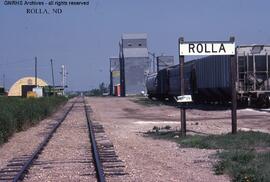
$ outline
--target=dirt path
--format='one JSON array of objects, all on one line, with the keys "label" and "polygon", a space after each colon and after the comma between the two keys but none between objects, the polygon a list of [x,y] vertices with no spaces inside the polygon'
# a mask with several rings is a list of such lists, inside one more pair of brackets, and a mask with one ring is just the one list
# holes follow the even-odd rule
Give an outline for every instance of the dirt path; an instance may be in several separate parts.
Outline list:
[{"label": "dirt path", "polygon": [[[150,138],[143,137],[142,133],[152,129],[155,126],[164,126],[168,125],[179,128],[180,124],[179,120],[180,116],[179,109],[169,106],[155,106],[151,107],[140,105],[131,101],[137,98],[117,98],[113,97],[97,98],[93,97],[88,99],[89,104],[91,105],[94,112],[92,118],[104,125],[106,132],[113,143],[119,156],[125,162],[128,174],[122,181],[214,181],[230,181],[229,177],[225,175],[218,176],[213,174],[212,166],[216,159],[213,155],[217,152],[214,150],[203,150],[197,149],[181,148],[175,143],[169,141],[159,140],[154,140]],[[230,110],[211,111],[195,110],[187,110],[187,124],[188,134],[202,133],[209,134],[213,134],[226,133],[231,131],[231,125]],[[239,110],[238,115],[239,129],[247,130],[251,129],[270,132],[269,113],[262,113],[257,111],[245,110]]]}]

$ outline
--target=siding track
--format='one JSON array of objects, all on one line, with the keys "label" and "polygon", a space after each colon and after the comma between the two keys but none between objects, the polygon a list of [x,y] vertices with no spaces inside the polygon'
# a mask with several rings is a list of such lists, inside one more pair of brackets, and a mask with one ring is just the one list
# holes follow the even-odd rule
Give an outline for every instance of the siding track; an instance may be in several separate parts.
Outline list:
[{"label": "siding track", "polygon": [[7,166],[0,170],[0,181],[11,181],[15,182],[20,181],[95,181],[106,182],[105,176],[114,176],[125,175],[124,169],[125,167],[123,162],[118,157],[112,144],[105,133],[103,126],[98,123],[91,121],[90,116],[92,111],[90,106],[85,101],[84,97],[78,97],[73,102],[65,111],[60,119],[55,123],[49,124],[46,129],[47,132],[43,140],[34,151],[30,154],[14,157],[7,165]]}]

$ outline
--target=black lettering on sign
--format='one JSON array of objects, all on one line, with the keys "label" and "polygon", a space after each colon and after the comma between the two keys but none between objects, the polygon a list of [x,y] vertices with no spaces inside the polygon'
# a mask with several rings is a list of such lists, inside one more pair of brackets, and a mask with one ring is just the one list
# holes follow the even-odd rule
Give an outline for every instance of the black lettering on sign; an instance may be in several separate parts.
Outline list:
[{"label": "black lettering on sign", "polygon": [[[207,44],[204,44],[205,48],[205,53],[210,53],[210,50],[207,49],[208,45],[207,47]],[[213,48],[213,43],[212,46]]]},{"label": "black lettering on sign", "polygon": [[198,45],[197,43],[197,51],[198,53],[202,53],[203,51],[203,46],[200,42]]},{"label": "black lettering on sign", "polygon": [[190,53],[192,49],[193,53],[195,53],[194,48],[195,48],[195,44],[189,44],[189,53]]},{"label": "black lettering on sign", "polygon": [[217,53],[217,50],[214,49],[214,45],[212,43],[212,53]]},{"label": "black lettering on sign", "polygon": [[219,50],[219,54],[222,50],[225,54],[226,52],[225,48],[223,44],[223,43],[222,43]]}]

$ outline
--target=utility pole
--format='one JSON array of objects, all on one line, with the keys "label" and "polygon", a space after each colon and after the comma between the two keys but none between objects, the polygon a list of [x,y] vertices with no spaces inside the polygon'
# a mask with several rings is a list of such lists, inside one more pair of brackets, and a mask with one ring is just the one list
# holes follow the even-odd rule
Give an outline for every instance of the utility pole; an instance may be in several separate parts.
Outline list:
[{"label": "utility pole", "polygon": [[3,74],[3,87],[5,90],[5,74]]},{"label": "utility pole", "polygon": [[122,43],[120,42],[119,41],[119,46],[120,50],[119,53],[120,69],[120,80],[121,94],[120,92],[121,97],[125,97],[126,96],[125,85],[125,63],[123,49],[123,41]]},{"label": "utility pole", "polygon": [[159,57],[158,55],[157,60],[157,74],[160,68],[159,69],[159,65],[160,63],[158,62],[160,62]]},{"label": "utility pole", "polygon": [[155,72],[155,62],[156,58],[155,53],[153,53],[153,72]]},{"label": "utility pole", "polygon": [[62,82],[63,94],[64,96],[65,92],[64,90],[66,86],[65,83],[66,85],[66,73],[67,75],[66,69],[64,65],[62,65],[61,68],[61,72],[60,72],[62,76]]},{"label": "utility pole", "polygon": [[110,94],[112,97],[113,93],[113,79],[112,75],[113,77],[112,72],[112,62],[110,59],[110,66],[109,70],[110,74]]},{"label": "utility pole", "polygon": [[55,84],[54,75],[53,64],[53,60],[52,59],[50,60],[51,64],[51,68],[52,76],[53,90],[53,94],[55,97]]},{"label": "utility pole", "polygon": [[37,57],[35,57],[35,85],[37,88]]},{"label": "utility pole", "polygon": [[152,68],[154,70],[152,70],[154,74],[156,72],[155,67],[155,62],[156,58],[155,53],[148,52],[152,57]]},{"label": "utility pole", "polygon": [[63,64],[61,67],[62,81],[63,95],[64,95],[65,81],[65,67]]}]

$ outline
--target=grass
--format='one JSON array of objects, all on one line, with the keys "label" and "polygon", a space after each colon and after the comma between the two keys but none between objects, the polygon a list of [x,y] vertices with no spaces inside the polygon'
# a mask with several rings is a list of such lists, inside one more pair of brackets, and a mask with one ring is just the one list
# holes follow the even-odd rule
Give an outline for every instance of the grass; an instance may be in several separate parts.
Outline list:
[{"label": "grass", "polygon": [[224,173],[230,175],[233,181],[246,181],[244,182],[259,181],[270,181],[270,134],[252,131],[248,132],[239,131],[236,135],[229,134],[217,135],[197,135],[182,137],[176,137],[180,132],[165,130],[167,129],[154,127],[152,131],[147,132],[147,136],[155,137],[153,138],[158,139],[166,139],[173,140],[178,143],[183,147],[206,149],[222,149],[217,152],[217,156],[221,159],[213,166],[213,169],[217,175],[224,174]]},{"label": "grass", "polygon": [[14,97],[0,97],[0,145],[8,141],[8,138],[12,136],[13,133],[27,129],[27,128],[36,124],[42,119],[48,116],[55,111],[58,106],[68,100],[64,97],[47,97],[34,99],[34,98],[30,99]]},{"label": "grass", "polygon": [[233,181],[247,181],[245,182],[252,181],[260,182],[263,181],[270,181],[270,152],[259,153],[254,150],[250,149],[250,150],[235,149],[233,150],[228,150],[221,152],[217,154],[221,160],[216,164],[214,166],[214,170],[217,175],[225,173],[229,174],[232,177]]},{"label": "grass", "polygon": [[192,136],[188,136],[180,140],[179,143],[184,146],[187,147],[203,148],[208,149],[238,149],[236,148],[243,149],[247,149],[262,147],[269,147],[270,145],[270,135],[265,133],[257,132],[252,132],[254,131],[247,132],[239,131],[236,135],[230,134],[217,135],[199,136],[200,135]]}]

